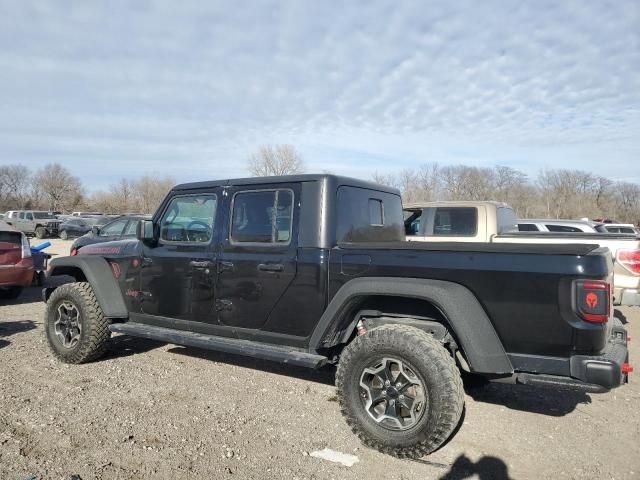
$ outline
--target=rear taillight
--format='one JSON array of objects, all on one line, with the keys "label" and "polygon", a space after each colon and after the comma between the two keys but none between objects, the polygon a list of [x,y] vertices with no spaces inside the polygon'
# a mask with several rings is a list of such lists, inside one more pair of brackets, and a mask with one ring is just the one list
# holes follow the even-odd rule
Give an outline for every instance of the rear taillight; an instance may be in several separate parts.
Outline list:
[{"label": "rear taillight", "polygon": [[26,236],[22,234],[21,247],[21,255],[23,259],[28,258],[32,256],[29,242]]},{"label": "rear taillight", "polygon": [[592,281],[580,281],[576,282],[576,310],[580,317],[587,321],[597,323],[604,323],[608,321],[610,315],[611,301],[611,291],[610,284],[605,281],[594,280]]},{"label": "rear taillight", "polygon": [[78,254],[78,250],[77,248],[73,248],[70,253],[70,256],[76,256]]},{"label": "rear taillight", "polygon": [[631,272],[635,274],[640,274],[640,250],[629,250],[623,249],[617,251],[616,258],[618,263]]}]

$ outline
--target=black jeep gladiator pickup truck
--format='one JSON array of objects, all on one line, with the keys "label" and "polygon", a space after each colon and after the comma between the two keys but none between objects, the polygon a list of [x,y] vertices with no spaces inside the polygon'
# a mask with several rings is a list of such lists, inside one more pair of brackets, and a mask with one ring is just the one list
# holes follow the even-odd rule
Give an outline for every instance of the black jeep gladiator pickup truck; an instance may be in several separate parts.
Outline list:
[{"label": "black jeep gladiator pickup truck", "polygon": [[336,382],[341,409],[354,432],[369,446],[399,456],[419,456],[434,451],[446,441],[459,423],[464,403],[461,371],[513,383],[568,385],[610,389],[626,383],[629,370],[626,331],[612,314],[612,264],[608,250],[592,245],[463,244],[405,242],[401,198],[397,190],[349,178],[326,175],[305,175],[190,183],[174,187],[151,220],[140,222],[136,239],[85,246],[74,256],[52,260],[49,275],[71,275],[76,281],[42,292],[47,304],[45,322],[48,342],[55,355],[67,363],[83,363],[102,355],[113,332],[310,367],[337,364]]}]

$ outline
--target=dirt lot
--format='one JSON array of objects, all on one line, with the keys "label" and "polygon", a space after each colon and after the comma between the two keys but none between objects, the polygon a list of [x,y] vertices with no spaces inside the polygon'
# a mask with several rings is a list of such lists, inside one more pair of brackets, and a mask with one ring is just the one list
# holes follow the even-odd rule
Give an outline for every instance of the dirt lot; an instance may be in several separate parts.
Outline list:
[{"label": "dirt lot", "polygon": [[[443,449],[420,461],[398,460],[363,447],[342,420],[336,402],[332,370],[314,372],[255,360],[119,336],[113,338],[107,357],[95,363],[73,367],[56,361],[48,351],[43,330],[44,305],[39,298],[39,289],[31,288],[18,300],[0,305],[0,479],[70,479],[74,474],[85,480],[97,478],[313,478],[317,479],[548,478],[640,478],[640,388],[637,375],[623,388],[603,394],[493,384],[480,390],[467,389],[466,417],[458,434]],[[359,457],[355,466],[346,467],[309,455],[326,447]],[[623,310],[631,337],[640,338],[640,308]],[[66,254],[70,242],[56,241],[52,252]],[[638,341],[630,343],[632,360],[639,358]]]}]

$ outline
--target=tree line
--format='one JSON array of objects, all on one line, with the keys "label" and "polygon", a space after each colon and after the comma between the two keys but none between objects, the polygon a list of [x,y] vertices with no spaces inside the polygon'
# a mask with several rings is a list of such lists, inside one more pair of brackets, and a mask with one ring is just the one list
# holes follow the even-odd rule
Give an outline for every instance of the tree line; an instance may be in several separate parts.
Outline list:
[{"label": "tree line", "polygon": [[497,166],[490,168],[461,165],[443,166],[433,163],[391,174],[374,173],[373,181],[401,189],[404,203],[441,200],[493,200],[507,203],[513,207],[520,218],[563,218],[567,219],[590,218],[607,218],[626,223],[640,224],[640,185],[633,183],[613,180],[581,170],[557,169],[542,170],[533,178],[518,170],[507,166]]},{"label": "tree line", "polygon": [[[480,167],[463,165],[443,166],[433,163],[388,174],[373,173],[372,181],[397,188],[402,192],[404,203],[441,200],[493,200],[507,203],[513,207],[520,218],[610,218],[620,222],[640,224],[640,185],[623,181],[615,181],[581,170],[557,169],[541,170],[533,179],[523,172],[508,166]],[[175,182],[173,178],[146,175],[136,179],[123,178],[103,190],[87,194],[82,182],[61,165],[52,163],[32,173],[29,168],[19,165],[0,166],[0,212],[12,209],[41,209],[53,211],[93,210],[109,213],[138,212],[152,214]],[[301,154],[291,145],[264,145],[248,157],[246,167],[252,176],[282,175],[304,173],[306,168]]]},{"label": "tree line", "polygon": [[134,179],[123,178],[112,184],[105,190],[101,190],[88,194],[81,180],[60,164],[52,163],[34,171],[23,165],[12,165],[0,166],[0,211],[28,209],[68,212],[80,210],[89,211],[99,211],[105,213],[123,213],[128,212],[153,213],[175,182],[173,178],[147,175]]},{"label": "tree line", "polygon": [[[374,173],[372,177],[373,182],[397,188],[401,191],[404,203],[443,200],[493,200],[507,203],[513,207],[520,218],[555,218],[576,219],[586,217],[591,219],[608,218],[627,223],[640,224],[640,186],[634,183],[613,180],[581,170],[558,169],[542,170],[533,179],[523,172],[508,166],[496,166],[491,168],[462,165],[444,166],[433,163],[388,174]],[[253,176],[281,175],[304,173],[305,164],[299,152],[291,145],[267,146],[259,148],[247,161],[247,168]]]}]

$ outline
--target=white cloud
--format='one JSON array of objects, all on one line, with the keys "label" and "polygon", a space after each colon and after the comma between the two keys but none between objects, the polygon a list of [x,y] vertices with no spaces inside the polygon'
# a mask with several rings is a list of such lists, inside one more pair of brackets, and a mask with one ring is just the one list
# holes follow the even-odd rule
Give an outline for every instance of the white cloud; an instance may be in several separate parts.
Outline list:
[{"label": "white cloud", "polygon": [[313,168],[369,176],[372,163],[381,170],[431,161],[483,164],[506,163],[534,172],[545,166],[579,167],[607,175],[612,166],[633,168],[640,154],[640,5],[636,2],[442,2],[369,2],[361,4],[338,2],[127,2],[54,4],[35,2],[0,3],[0,163],[25,162],[35,166],[60,160],[96,184],[128,172],[165,171],[182,180],[244,174],[244,159],[257,145],[267,142],[295,142]]}]

